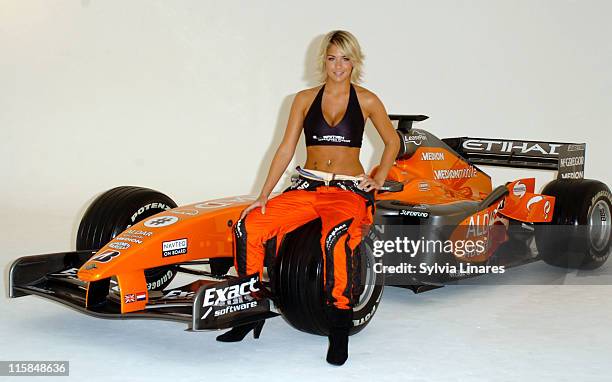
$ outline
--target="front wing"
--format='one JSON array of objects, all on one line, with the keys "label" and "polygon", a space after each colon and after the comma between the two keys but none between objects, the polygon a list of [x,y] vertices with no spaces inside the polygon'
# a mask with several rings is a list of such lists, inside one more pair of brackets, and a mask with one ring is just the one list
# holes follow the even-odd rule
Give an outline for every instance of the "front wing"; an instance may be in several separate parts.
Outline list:
[{"label": "front wing", "polygon": [[[120,294],[115,280],[109,280],[108,296],[95,306],[86,306],[87,282],[78,279],[77,274],[78,270],[96,251],[76,251],[51,254],[21,257],[11,265],[9,276],[9,297],[14,298],[30,295],[34,295],[58,302],[82,313],[101,318],[114,319],[155,319],[176,321],[186,323],[190,331],[222,329],[277,316],[271,296],[257,275],[241,278],[226,276],[222,279],[213,277],[210,273],[189,268],[188,264],[205,264],[206,261],[177,265],[178,274],[200,275],[202,278],[175,288],[168,288],[163,291],[149,291],[149,299],[144,310],[121,314]],[[128,298],[137,300],[139,296],[130,296]]]}]

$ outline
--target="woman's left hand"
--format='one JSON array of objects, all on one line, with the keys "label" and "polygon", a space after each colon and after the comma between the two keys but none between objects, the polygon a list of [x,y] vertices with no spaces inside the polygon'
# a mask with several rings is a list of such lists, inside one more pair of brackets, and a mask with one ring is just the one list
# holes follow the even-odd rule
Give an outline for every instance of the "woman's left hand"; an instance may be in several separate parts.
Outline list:
[{"label": "woman's left hand", "polygon": [[362,178],[361,182],[359,183],[358,188],[368,192],[372,190],[379,189],[383,186],[384,182],[384,179],[383,181],[377,180],[371,177],[366,174],[360,174],[362,175],[358,175],[358,177]]}]

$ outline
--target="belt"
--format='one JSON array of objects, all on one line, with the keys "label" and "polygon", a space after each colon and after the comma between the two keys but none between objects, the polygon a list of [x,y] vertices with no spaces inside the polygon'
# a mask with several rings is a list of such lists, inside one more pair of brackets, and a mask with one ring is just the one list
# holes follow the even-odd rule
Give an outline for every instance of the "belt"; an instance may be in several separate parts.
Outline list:
[{"label": "belt", "polygon": [[367,205],[370,205],[374,206],[375,198],[375,191],[373,190],[367,192],[357,187],[361,180],[360,177],[329,173],[313,170],[304,170],[299,166],[295,168],[299,174],[292,177],[292,185],[283,192],[294,190],[302,190],[311,191],[322,185],[337,187],[347,191],[353,192],[363,197],[367,201]]},{"label": "belt", "polygon": [[300,175],[308,179],[322,181],[328,186],[331,181],[340,180],[361,181],[362,179],[361,177],[330,173],[316,170],[307,170],[303,169],[299,166],[297,166],[296,169]]}]

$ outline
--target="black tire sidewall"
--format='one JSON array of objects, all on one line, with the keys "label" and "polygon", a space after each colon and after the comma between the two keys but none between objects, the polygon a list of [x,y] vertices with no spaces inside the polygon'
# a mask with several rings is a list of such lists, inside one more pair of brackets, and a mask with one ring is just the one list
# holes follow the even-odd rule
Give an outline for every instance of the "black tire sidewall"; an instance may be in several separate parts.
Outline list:
[{"label": "black tire sidewall", "polygon": [[[278,306],[286,320],[297,329],[309,333],[319,335],[328,335],[330,325],[324,307],[325,306],[323,288],[323,259],[320,245],[321,231],[321,219],[316,219],[311,222],[285,235],[278,254],[276,268],[275,293],[278,298]],[[377,310],[384,287],[381,282],[381,285],[374,285],[368,301],[353,311],[353,326],[350,330],[349,335],[358,333],[369,323]],[[362,254],[362,259],[365,259],[366,254]]]},{"label": "black tire sidewall", "polygon": [[[147,188],[132,186],[120,186],[104,192],[94,200],[86,211],[80,223],[76,241],[76,250],[98,250],[122,232],[135,224],[156,214],[177,207],[176,203],[169,197],[157,191]],[[145,270],[145,275],[148,290],[160,290],[169,284],[176,274],[175,266],[164,266]]]}]

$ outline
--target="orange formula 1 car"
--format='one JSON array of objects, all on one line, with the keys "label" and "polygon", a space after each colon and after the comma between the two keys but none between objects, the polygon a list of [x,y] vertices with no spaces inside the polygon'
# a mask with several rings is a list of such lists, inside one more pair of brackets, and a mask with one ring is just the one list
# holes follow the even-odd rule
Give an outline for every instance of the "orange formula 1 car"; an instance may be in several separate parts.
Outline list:
[{"label": "orange formula 1 car", "polygon": [[[363,329],[374,315],[381,298],[384,284],[411,288],[418,292],[442,285],[449,280],[474,276],[487,267],[508,267],[541,259],[556,266],[594,269],[604,263],[610,252],[612,229],[611,215],[612,203],[609,188],[601,182],[583,179],[585,144],[470,138],[439,139],[425,130],[411,128],[413,122],[425,120],[425,116],[390,115],[391,119],[397,120],[402,146],[384,187],[377,195],[374,224],[365,238],[357,259],[361,287],[356,292],[353,334]],[[90,315],[106,318],[148,318],[173,320],[186,323],[191,330],[221,329],[282,314],[297,329],[316,334],[327,335],[328,325],[323,308],[320,238],[321,221],[317,219],[285,235],[276,254],[276,245],[267,245],[266,276],[260,281],[258,275],[240,278],[231,275],[232,259],[232,227],[242,210],[255,198],[251,196],[238,196],[186,205],[179,207],[167,196],[147,188],[123,186],[101,194],[86,211],[77,234],[77,251],[20,258],[13,263],[10,272],[10,297],[36,295],[62,303]],[[489,176],[479,168],[478,164],[526,168],[558,170],[558,178],[547,184],[540,194],[535,192],[535,180],[531,178],[515,180],[493,189]],[[408,239],[418,243],[440,242],[445,245],[409,253],[401,247]],[[521,253],[506,253],[507,243],[524,243]],[[471,247],[456,244],[467,239],[477,242]],[[464,265],[471,265],[471,272],[463,272]],[[402,269],[413,270],[398,277]]]}]

